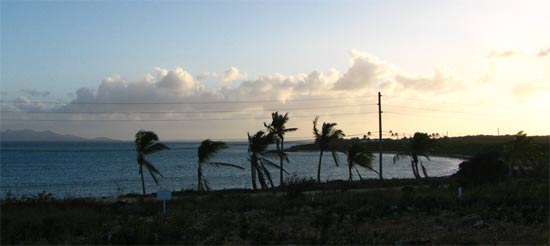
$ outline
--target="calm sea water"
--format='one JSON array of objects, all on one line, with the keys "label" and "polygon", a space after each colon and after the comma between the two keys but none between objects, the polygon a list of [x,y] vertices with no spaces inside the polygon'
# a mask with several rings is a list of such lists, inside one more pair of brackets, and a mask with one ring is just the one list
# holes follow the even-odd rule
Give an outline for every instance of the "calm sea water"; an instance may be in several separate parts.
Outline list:
[{"label": "calm sea water", "polygon": [[[129,193],[141,193],[141,188],[138,167],[132,142],[1,142],[0,149],[0,189],[2,195],[9,192],[17,196],[38,194],[44,191],[53,194],[57,197],[88,197],[113,196]],[[160,185],[155,185],[148,173],[145,177],[147,193],[154,192],[160,189],[180,190],[196,188],[197,149],[199,142],[167,142],[172,150],[157,153],[148,157],[157,167],[164,176]],[[245,170],[221,167],[205,167],[204,171],[212,189],[243,188],[251,188],[250,173],[246,143],[229,143],[229,147],[215,156],[212,160],[241,165]],[[293,152],[288,154],[291,162],[284,164],[291,176],[315,178],[319,152]],[[460,159],[433,157],[431,161],[423,160],[430,176],[439,176],[450,175],[457,170]],[[408,159],[394,164],[392,162],[393,154],[383,154],[384,178],[413,178]],[[346,166],[335,167],[330,155],[324,155],[321,176],[323,180],[346,180],[348,175]],[[362,177],[377,178],[374,173],[361,169]],[[278,170],[272,169],[273,181],[278,184]],[[344,163],[345,155],[339,155],[340,160]],[[377,158],[374,167],[378,166]],[[292,146],[291,142],[284,146]]]}]

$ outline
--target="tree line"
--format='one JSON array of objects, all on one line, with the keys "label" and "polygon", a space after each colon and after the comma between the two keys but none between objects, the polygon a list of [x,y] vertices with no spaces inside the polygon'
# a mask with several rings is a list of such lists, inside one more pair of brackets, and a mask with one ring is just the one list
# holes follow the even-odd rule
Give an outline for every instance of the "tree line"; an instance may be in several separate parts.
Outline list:
[{"label": "tree line", "polygon": [[[253,134],[247,133],[248,141],[248,159],[250,163],[250,172],[252,188],[255,190],[259,188],[264,189],[275,186],[271,173],[268,168],[276,168],[279,172],[279,186],[284,186],[284,174],[288,173],[284,167],[285,162],[290,162],[287,154],[284,149],[284,142],[286,133],[298,131],[298,128],[286,128],[289,120],[288,113],[282,114],[273,111],[271,123],[264,123],[265,130],[260,130]],[[359,171],[358,166],[378,174],[382,179],[382,174],[372,168],[374,156],[365,143],[360,141],[355,141],[350,145],[341,144],[345,134],[341,129],[336,128],[337,123],[325,122],[318,128],[319,116],[313,120],[313,128],[314,144],[319,148],[319,158],[317,170],[317,182],[321,183],[321,166],[324,153],[330,153],[335,165],[339,167],[338,153],[346,154],[347,166],[349,175],[348,180],[353,181],[353,171],[355,171],[359,179],[363,179]],[[159,141],[158,135],[151,131],[140,130],[135,136],[135,147],[137,154],[137,160],[142,187],[142,194],[146,194],[144,178],[144,167],[150,174],[154,182],[158,184],[158,176],[163,177],[159,170],[144,157],[148,155],[168,149],[170,148]],[[417,132],[409,141],[406,150],[394,155],[393,164],[403,158],[409,159],[413,175],[416,179],[427,178],[428,173],[420,157],[430,160],[428,153],[434,143],[430,134]],[[197,150],[198,157],[197,178],[197,191],[210,191],[209,183],[203,174],[203,166],[226,167],[244,170],[241,166],[229,163],[209,161],[215,154],[228,147],[224,141],[203,140]],[[529,161],[532,154],[532,144],[524,132],[519,132],[512,143],[507,148],[507,156],[508,172],[511,177],[513,167]],[[270,144],[275,144],[275,150],[269,149]]]}]

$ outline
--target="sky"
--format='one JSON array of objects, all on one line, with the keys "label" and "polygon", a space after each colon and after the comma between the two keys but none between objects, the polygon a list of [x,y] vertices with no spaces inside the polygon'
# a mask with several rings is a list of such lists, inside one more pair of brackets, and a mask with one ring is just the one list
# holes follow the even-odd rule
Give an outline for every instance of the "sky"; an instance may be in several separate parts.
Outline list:
[{"label": "sky", "polygon": [[391,131],[407,137],[418,131],[453,136],[482,134],[511,134],[523,130],[532,135],[549,135],[550,85],[550,34],[548,30],[550,2],[546,1],[64,1],[2,1],[0,5],[0,59],[1,130],[20,129],[47,130],[86,137],[107,137],[129,141],[139,129],[156,131],[162,140],[245,139],[247,134],[262,130],[272,111],[289,112],[289,127],[299,127],[298,131],[289,135],[290,139],[312,138],[312,122],[317,114],[321,122],[335,122],[350,137],[378,132],[377,93],[382,92],[384,136]]}]

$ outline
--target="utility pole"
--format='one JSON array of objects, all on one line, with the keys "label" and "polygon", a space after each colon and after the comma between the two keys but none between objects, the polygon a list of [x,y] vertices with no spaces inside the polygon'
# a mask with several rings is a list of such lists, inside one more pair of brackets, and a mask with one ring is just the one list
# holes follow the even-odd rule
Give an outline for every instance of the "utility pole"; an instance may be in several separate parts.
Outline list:
[{"label": "utility pole", "polygon": [[383,179],[382,173],[383,169],[382,164],[382,120],[381,113],[382,115],[381,104],[381,98],[382,96],[380,92],[378,92],[378,107],[379,125],[379,178],[382,179]]}]

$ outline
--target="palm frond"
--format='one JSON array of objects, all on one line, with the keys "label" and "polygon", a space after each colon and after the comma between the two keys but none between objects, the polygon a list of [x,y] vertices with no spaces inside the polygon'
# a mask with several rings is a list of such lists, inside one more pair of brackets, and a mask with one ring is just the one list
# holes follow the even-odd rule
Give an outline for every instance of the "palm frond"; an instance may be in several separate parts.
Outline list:
[{"label": "palm frond", "polygon": [[395,154],[393,158],[393,162],[394,164],[398,161],[403,158],[408,158],[412,155],[411,154],[406,152],[403,152]]},{"label": "palm frond", "polygon": [[358,169],[355,167],[355,170],[361,181],[363,179]]},{"label": "palm frond", "polygon": [[270,151],[266,151],[260,154],[263,156],[269,158],[274,158],[272,159],[279,158],[283,158],[283,160],[289,162],[289,159],[287,154],[282,151],[272,150],[268,150]]},{"label": "palm frond", "polygon": [[206,162],[203,164],[207,164],[212,165],[217,167],[222,166],[237,168],[243,170],[244,170],[244,168],[240,166],[233,164],[218,162]]},{"label": "palm frond", "polygon": [[258,176],[258,180],[262,188],[262,189],[267,187],[267,185],[265,181],[265,178],[263,172],[260,168],[259,166],[254,167],[256,168],[256,172]]},{"label": "palm frond", "polygon": [[431,160],[429,156],[426,154],[421,153],[417,153],[418,156],[421,156],[425,158],[430,161]]},{"label": "palm frond", "polygon": [[338,157],[336,153],[336,151],[331,151],[332,156],[334,160],[336,166],[339,166],[339,162]]},{"label": "palm frond", "polygon": [[170,149],[169,147],[162,143],[158,142],[154,142],[143,148],[142,153],[146,154],[144,155],[149,155],[160,151]]},{"label": "palm frond", "polygon": [[264,165],[261,165],[260,167],[263,171],[266,177],[270,183],[271,187],[274,187],[273,181],[270,173]]},{"label": "palm frond", "polygon": [[379,172],[371,167],[363,167],[365,168],[371,171],[372,171],[378,175],[379,175]]},{"label": "palm frond", "polygon": [[147,160],[145,159],[143,159],[142,162],[149,171],[159,175],[162,177],[163,177],[163,176],[155,166]]},{"label": "palm frond", "polygon": [[298,128],[287,128],[286,127],[285,132],[293,132],[298,130]]},{"label": "palm frond", "polygon": [[210,186],[209,181],[203,178],[203,186],[204,186],[206,191],[209,191],[210,190]]},{"label": "palm frond", "polygon": [[206,162],[215,154],[221,150],[226,148],[228,147],[226,143],[221,141],[212,141],[209,139],[207,139],[203,141],[202,140],[201,144],[198,149],[198,153],[199,161],[200,163],[205,162]]},{"label": "palm frond", "polygon": [[426,169],[423,164],[421,160],[420,164],[421,162],[421,166],[424,176],[427,177],[428,177]]},{"label": "palm frond", "polygon": [[135,144],[137,149],[140,150],[141,150],[147,146],[152,142],[157,141],[159,140],[158,136],[154,132],[150,131],[141,130],[137,132],[135,136]]},{"label": "palm frond", "polygon": [[[266,165],[279,169],[281,169],[281,167],[277,164],[267,159],[263,158],[259,158],[259,162],[260,160],[264,166],[265,165],[268,164]],[[288,174],[288,173],[283,167],[282,169],[283,171]]]},{"label": "palm frond", "polygon": [[321,137],[321,135],[318,129],[317,130],[317,125],[319,117],[320,116],[316,116],[313,122],[313,131],[315,139],[315,142],[318,143]]}]

